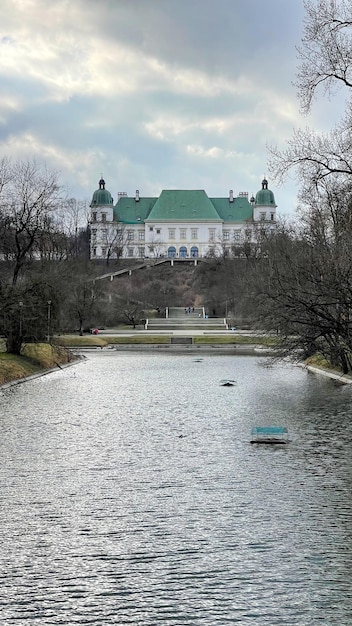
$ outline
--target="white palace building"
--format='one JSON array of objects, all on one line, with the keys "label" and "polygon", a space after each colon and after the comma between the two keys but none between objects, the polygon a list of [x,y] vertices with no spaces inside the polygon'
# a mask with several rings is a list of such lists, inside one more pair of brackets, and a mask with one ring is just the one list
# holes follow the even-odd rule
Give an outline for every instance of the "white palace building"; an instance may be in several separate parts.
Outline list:
[{"label": "white palace building", "polygon": [[133,198],[124,193],[118,193],[118,202],[114,205],[112,195],[105,187],[105,182],[102,177],[99,182],[99,188],[94,192],[90,206],[91,210],[90,233],[91,231],[90,252],[91,259],[118,258],[155,258],[159,257],[182,258],[192,258],[203,257],[220,250],[227,251],[246,242],[254,242],[259,227],[274,232],[276,228],[276,205],[273,192],[268,189],[268,181],[264,177],[261,189],[249,199],[247,192],[241,192],[236,197],[231,189],[227,197],[210,198],[204,190],[163,190],[158,197],[143,197],[137,190]]}]

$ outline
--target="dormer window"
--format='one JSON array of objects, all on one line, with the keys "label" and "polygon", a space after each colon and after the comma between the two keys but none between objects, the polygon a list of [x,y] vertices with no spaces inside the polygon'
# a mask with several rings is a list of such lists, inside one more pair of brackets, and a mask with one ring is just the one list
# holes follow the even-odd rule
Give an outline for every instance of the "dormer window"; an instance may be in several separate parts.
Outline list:
[{"label": "dormer window", "polygon": [[105,214],[107,213],[102,213],[101,218],[102,218],[102,222],[106,222],[107,215]]}]

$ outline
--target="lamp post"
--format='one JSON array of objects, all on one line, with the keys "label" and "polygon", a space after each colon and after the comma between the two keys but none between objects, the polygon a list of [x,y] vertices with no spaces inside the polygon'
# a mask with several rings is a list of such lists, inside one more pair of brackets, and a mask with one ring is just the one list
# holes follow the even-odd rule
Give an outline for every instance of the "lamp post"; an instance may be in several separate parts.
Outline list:
[{"label": "lamp post", "polygon": [[52,301],[48,299],[47,304],[47,342],[50,343],[50,330],[51,312],[51,307]]},{"label": "lamp post", "polygon": [[22,314],[23,302],[21,301],[19,301],[19,329],[20,339],[22,339]]}]

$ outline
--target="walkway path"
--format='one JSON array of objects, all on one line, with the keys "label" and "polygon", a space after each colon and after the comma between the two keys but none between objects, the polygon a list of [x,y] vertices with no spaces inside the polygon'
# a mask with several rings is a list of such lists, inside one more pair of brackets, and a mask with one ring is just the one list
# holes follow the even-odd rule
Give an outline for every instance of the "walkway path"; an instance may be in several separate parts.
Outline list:
[{"label": "walkway path", "polygon": [[196,258],[170,258],[166,258],[158,259],[152,259],[146,260],[137,265],[133,266],[129,268],[125,268],[115,271],[106,273],[96,277],[93,280],[93,282],[97,280],[108,279],[112,282],[115,277],[117,277],[124,275],[132,275],[133,272],[146,268],[150,268],[164,264],[169,264],[173,267],[175,263],[189,263],[193,265],[197,265],[199,261],[204,261],[204,259]]}]

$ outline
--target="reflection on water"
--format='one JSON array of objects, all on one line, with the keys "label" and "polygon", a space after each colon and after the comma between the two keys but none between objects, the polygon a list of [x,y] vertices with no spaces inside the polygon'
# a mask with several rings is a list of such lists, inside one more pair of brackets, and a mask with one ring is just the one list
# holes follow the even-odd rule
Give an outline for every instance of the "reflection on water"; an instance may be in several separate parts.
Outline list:
[{"label": "reflection on water", "polygon": [[[303,369],[286,366],[265,367],[265,361],[251,357],[207,356],[197,362],[191,355],[96,353],[79,365],[2,392],[0,399],[1,410],[0,465],[1,571],[0,620],[5,626],[57,624],[212,625],[236,624],[308,626],[317,624],[346,626],[352,623],[352,552],[351,455],[352,449],[351,386],[337,387],[332,381],[307,374]],[[287,425],[291,441],[288,446],[254,446],[249,444],[251,426],[271,424]],[[221,386],[224,379],[237,381],[233,387]]]}]

